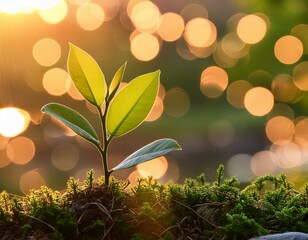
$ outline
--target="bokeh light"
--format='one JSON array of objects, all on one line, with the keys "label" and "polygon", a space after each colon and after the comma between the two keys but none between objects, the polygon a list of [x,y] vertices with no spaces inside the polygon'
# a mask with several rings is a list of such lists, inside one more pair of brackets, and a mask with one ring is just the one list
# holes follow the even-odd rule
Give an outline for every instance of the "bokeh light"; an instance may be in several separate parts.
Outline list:
[{"label": "bokeh light", "polygon": [[267,122],[265,130],[266,130],[266,134],[268,138],[273,144],[280,145],[286,144],[290,142],[293,138],[295,131],[295,127],[293,121],[285,117],[281,116],[276,116],[271,119]]},{"label": "bokeh light", "polygon": [[36,152],[35,146],[32,140],[28,138],[24,137],[19,137],[12,139],[8,144],[6,149],[8,158],[15,164],[22,165],[26,164],[32,160],[35,155],[35,150]]},{"label": "bokeh light", "polygon": [[248,91],[253,87],[248,81],[242,80],[238,80],[233,82],[228,86],[227,91],[227,100],[231,106],[238,108],[245,108],[244,101],[245,96]]},{"label": "bokeh light", "polygon": [[273,76],[268,72],[264,70],[260,69],[252,72],[248,75],[247,80],[250,83],[254,86],[264,87],[270,89],[271,87]]},{"label": "bokeh light", "polygon": [[36,42],[33,47],[32,53],[34,58],[40,65],[45,66],[51,66],[58,62],[61,56],[61,48],[58,42],[53,39],[49,38],[45,38]]},{"label": "bokeh light", "polygon": [[[127,178],[127,180],[128,178],[130,182],[130,186],[136,186],[138,184],[137,179],[140,179],[142,177],[140,173],[141,171],[136,170],[132,172],[131,172]],[[144,172],[144,175],[147,176],[147,172]]]},{"label": "bokeh light", "polygon": [[62,171],[69,171],[73,169],[77,164],[79,160],[79,152],[78,148],[74,145],[69,143],[65,143],[58,146],[53,150],[51,157],[52,162],[54,166],[58,169]]},{"label": "bokeh light", "polygon": [[208,136],[209,140],[214,146],[222,148],[232,143],[235,133],[234,127],[233,126],[229,121],[225,120],[218,120],[218,121],[209,126],[208,132]]},{"label": "bokeh light", "polygon": [[185,20],[187,22],[195,18],[208,18],[208,12],[206,8],[202,5],[197,3],[191,3],[187,5],[181,10],[181,15]]},{"label": "bokeh light", "polygon": [[203,18],[194,18],[187,23],[185,27],[184,36],[188,44],[194,47],[204,48],[207,47],[211,46],[215,41],[217,36],[217,32],[216,27],[210,20]]},{"label": "bokeh light", "polygon": [[80,100],[78,101],[84,100],[84,98],[76,88],[74,84],[71,82],[69,85],[69,89],[67,90],[67,94],[72,98],[75,100]]},{"label": "bokeh light", "polygon": [[43,86],[44,88],[49,94],[57,96],[61,96],[67,92],[70,86],[71,82],[69,74],[64,70],[59,68],[52,68],[45,73],[43,77]]},{"label": "bokeh light", "polygon": [[6,148],[9,141],[9,138],[5,137],[0,135],[0,150],[2,150]]},{"label": "bokeh light", "polygon": [[249,52],[249,45],[245,44],[238,36],[235,32],[231,32],[233,33],[229,33],[222,38],[221,45],[222,49],[226,55],[227,54],[230,57],[234,59],[238,59],[243,57],[247,55]]},{"label": "bokeh light", "polygon": [[274,106],[268,115],[267,114],[268,119],[279,116],[283,116],[290,119],[294,119],[295,115],[294,110],[288,104],[282,103],[275,103]]},{"label": "bokeh light", "polygon": [[274,98],[272,93],[268,89],[261,87],[256,87],[251,89],[246,93],[244,101],[245,107],[249,113],[255,116],[263,116],[270,112],[272,109],[274,105]]},{"label": "bokeh light", "polygon": [[293,73],[294,82],[296,86],[300,89],[304,91],[308,91],[308,61],[304,61],[295,66]]},{"label": "bokeh light", "polygon": [[267,31],[267,25],[265,20],[259,16],[255,14],[245,16],[239,20],[237,27],[237,33],[240,39],[244,42],[248,44],[255,44],[261,41],[264,37]]},{"label": "bokeh light", "polygon": [[290,142],[288,144],[280,145],[272,145],[270,151],[276,155],[276,157],[274,160],[275,162],[280,168],[287,169],[298,167],[302,165],[303,163],[302,153],[301,152],[299,146],[294,143]]},{"label": "bokeh light", "polygon": [[228,83],[228,76],[226,72],[222,68],[215,66],[211,66],[202,71],[200,82],[200,89],[202,93],[206,96],[210,98],[215,98],[221,96],[224,91],[227,87]]},{"label": "bokeh light", "polygon": [[28,112],[21,109],[9,107],[8,108],[4,108],[0,109],[0,134],[6,137],[14,137],[26,130],[30,122],[30,116]]},{"label": "bokeh light", "polygon": [[155,58],[159,52],[160,48],[160,44],[156,36],[153,35],[148,33],[140,33],[132,38],[131,45],[131,51],[132,53],[138,60],[143,61],[149,61]]},{"label": "bokeh light", "polygon": [[190,106],[190,99],[185,90],[181,88],[177,87],[176,87],[167,91],[164,99],[164,110],[169,116],[177,118],[184,116],[188,111]]},{"label": "bokeh light", "polygon": [[162,114],[164,110],[163,99],[162,101],[161,97],[157,97],[155,101],[154,105],[150,113],[145,120],[146,121],[150,122],[159,119]]},{"label": "bokeh light", "polygon": [[160,12],[158,8],[153,2],[149,1],[140,1],[140,2],[133,6],[130,16],[133,23],[137,29],[141,32],[146,32],[151,33],[155,32],[158,28],[160,24],[161,20],[161,16]]},{"label": "bokeh light", "polygon": [[92,0],[70,0],[68,1],[75,5],[82,5],[87,3],[91,1]]},{"label": "bokeh light", "polygon": [[161,37],[164,41],[171,42],[175,41],[181,37],[185,27],[183,17],[175,13],[171,12],[170,12],[163,14],[161,19],[161,23],[159,26],[158,32]]},{"label": "bokeh light", "polygon": [[222,45],[222,41],[219,41],[215,47],[215,50],[213,54],[213,58],[217,65],[223,68],[231,68],[235,66],[238,63],[239,59],[233,57],[229,57],[231,56],[227,54]]},{"label": "bokeh light", "polygon": [[277,161],[277,157],[270,151],[260,151],[253,155],[251,161],[251,169],[254,174],[258,177],[263,175],[267,175],[271,174],[275,171],[276,167],[275,161]]},{"label": "bokeh light", "polygon": [[65,0],[57,0],[57,4],[50,8],[43,10],[39,11],[39,14],[43,20],[47,23],[51,24],[55,24],[59,23],[66,17],[68,10],[67,4]]},{"label": "bokeh light", "polygon": [[36,170],[32,170],[25,173],[20,177],[20,190],[21,190],[23,194],[29,194],[30,190],[33,189],[39,189],[41,186],[46,185],[46,182],[42,175],[39,171],[39,169],[34,169]]},{"label": "bokeh light", "polygon": [[291,32],[292,33],[290,34],[300,39],[303,44],[304,50],[304,54],[307,54],[308,52],[308,24],[300,24],[292,28]]},{"label": "bokeh light", "polygon": [[303,45],[301,41],[297,38],[293,36],[289,35],[288,35],[280,38],[279,38],[275,44],[274,49],[274,53],[276,57],[281,63],[286,64],[292,64],[298,61],[301,57],[303,53]]},{"label": "bokeh light", "polygon": [[114,18],[117,14],[120,8],[120,1],[118,0],[112,0],[114,1],[106,0],[100,0],[99,3],[99,4],[102,8],[104,10],[105,16],[105,21],[109,21]]},{"label": "bokeh light", "polygon": [[298,119],[298,120],[295,125],[295,131],[294,138],[297,144],[301,145],[302,146],[307,147],[308,145],[308,118],[304,117],[306,118],[302,118]]},{"label": "bokeh light", "polygon": [[88,31],[92,31],[97,29],[102,25],[105,20],[105,14],[104,10],[100,5],[93,3],[88,3],[81,5],[78,9],[76,14],[76,18],[77,22],[81,28]]},{"label": "bokeh light", "polygon": [[157,179],[162,177],[166,172],[168,168],[168,163],[165,157],[160,157],[137,165],[138,174],[139,172],[140,176],[147,178],[149,176],[153,176],[153,178]]},{"label": "bokeh light", "polygon": [[0,168],[4,168],[8,166],[11,162],[9,158],[8,158],[5,150],[0,150]]},{"label": "bokeh light", "polygon": [[281,74],[274,78],[272,82],[272,92],[274,96],[275,100],[282,102],[290,102],[294,101],[298,97],[301,92],[294,83],[293,78],[289,75],[285,74]]},{"label": "bokeh light", "polygon": [[[241,153],[233,156],[228,160],[226,167],[227,172],[229,176],[234,176],[241,181],[247,182],[252,180],[253,178],[253,173],[252,173],[250,168],[251,164],[251,160],[252,156],[248,154],[246,154]],[[245,169],[245,171],[242,170]],[[240,168],[238,167],[241,166]]]}]

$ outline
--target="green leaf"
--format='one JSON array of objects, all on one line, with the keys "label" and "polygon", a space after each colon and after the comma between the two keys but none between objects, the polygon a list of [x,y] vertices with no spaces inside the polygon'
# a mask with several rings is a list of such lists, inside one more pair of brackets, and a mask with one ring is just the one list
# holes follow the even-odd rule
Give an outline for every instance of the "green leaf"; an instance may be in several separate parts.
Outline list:
[{"label": "green leaf", "polygon": [[74,131],[75,133],[98,146],[100,143],[98,139],[97,135],[94,129],[87,119],[84,118],[81,114],[70,108],[61,104],[55,103],[51,103],[44,105],[41,111],[48,114],[52,116]]},{"label": "green leaf", "polygon": [[112,99],[116,93],[119,87],[121,82],[122,82],[123,76],[126,68],[127,62],[125,64],[120,67],[114,76],[111,82],[109,89],[109,99]]},{"label": "green leaf", "polygon": [[81,49],[74,45],[70,43],[70,49],[68,59],[68,67],[69,73],[77,89],[81,94],[84,98],[94,105],[100,107],[103,103],[105,99],[107,92],[107,87],[104,75],[96,61],[87,53]]},{"label": "green leaf", "polygon": [[142,75],[134,79],[118,92],[111,103],[109,109],[107,113],[107,129],[111,137],[118,137],[123,135],[131,131],[142,123],[145,119],[151,110],[154,104],[158,91],[160,76],[160,71],[158,71]]},{"label": "green leaf", "polygon": [[161,139],[153,142],[143,147],[129,156],[118,165],[111,170],[113,171],[128,168],[135,166],[139,164],[153,159],[164,155],[174,150],[181,150],[181,148],[177,142],[175,140],[171,139]]}]

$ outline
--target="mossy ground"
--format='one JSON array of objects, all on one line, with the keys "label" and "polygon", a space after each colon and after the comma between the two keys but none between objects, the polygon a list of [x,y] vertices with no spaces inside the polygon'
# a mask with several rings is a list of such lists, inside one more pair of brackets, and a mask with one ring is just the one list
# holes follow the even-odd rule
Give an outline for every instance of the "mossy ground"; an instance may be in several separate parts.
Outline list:
[{"label": "mossy ground", "polygon": [[136,186],[130,187],[128,182],[112,179],[109,186],[105,185],[103,179],[94,179],[93,171],[88,172],[86,181],[82,184],[70,177],[66,193],[61,194],[44,186],[23,197],[12,196],[6,192],[0,193],[0,239],[7,239],[125,239],[139,240],[144,239],[163,239],[167,240],[178,239],[244,239],[265,234],[292,231],[308,232],[308,184],[300,191],[296,191],[283,174],[277,177],[273,176],[265,176],[258,179],[242,190],[238,186],[239,182],[235,178],[223,179],[223,168],[221,165],[217,171],[217,177],[215,182],[211,183],[206,182],[203,175],[193,179],[188,179],[181,185],[173,183],[162,185],[152,178],[138,180]]}]

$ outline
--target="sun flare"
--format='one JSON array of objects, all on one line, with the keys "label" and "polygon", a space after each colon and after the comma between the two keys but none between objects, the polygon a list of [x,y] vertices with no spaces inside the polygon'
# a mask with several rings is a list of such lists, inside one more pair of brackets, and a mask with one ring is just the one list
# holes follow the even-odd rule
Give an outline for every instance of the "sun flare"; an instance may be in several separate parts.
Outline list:
[{"label": "sun flare", "polygon": [[54,7],[60,1],[58,0],[1,0],[0,3],[0,13],[2,12],[10,14],[21,13],[30,13],[38,10],[43,11],[43,10],[47,10]]},{"label": "sun flare", "polygon": [[4,108],[0,109],[0,135],[2,135],[5,137],[14,137],[26,130],[28,126],[30,121],[30,117],[29,113],[21,109],[10,107],[6,108]]}]

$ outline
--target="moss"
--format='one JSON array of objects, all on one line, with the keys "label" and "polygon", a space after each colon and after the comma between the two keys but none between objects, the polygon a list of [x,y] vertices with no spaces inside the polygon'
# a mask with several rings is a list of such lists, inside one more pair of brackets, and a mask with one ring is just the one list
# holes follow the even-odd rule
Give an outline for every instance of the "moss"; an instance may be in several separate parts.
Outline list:
[{"label": "moss", "polygon": [[95,179],[93,170],[88,172],[85,182],[81,184],[77,179],[69,178],[66,193],[60,193],[44,186],[39,189],[31,191],[28,195],[20,197],[12,196],[5,191],[0,194],[0,239],[121,239],[146,240],[159,239],[163,240],[186,239],[245,239],[266,234],[290,231],[308,232],[308,185],[305,185],[301,191],[296,191],[291,183],[286,181],[286,176],[282,174],[278,176],[262,176],[243,189],[239,188],[239,183],[236,178],[223,179],[223,166],[220,166],[217,171],[216,181],[211,183],[206,181],[204,174],[194,179],[187,179],[182,185],[171,183],[163,185],[151,177],[138,179],[135,187],[129,187],[129,181],[119,181],[112,178],[108,187],[105,183],[103,178]]}]

